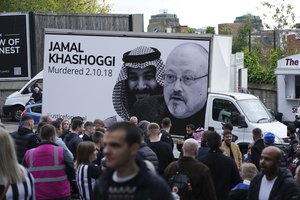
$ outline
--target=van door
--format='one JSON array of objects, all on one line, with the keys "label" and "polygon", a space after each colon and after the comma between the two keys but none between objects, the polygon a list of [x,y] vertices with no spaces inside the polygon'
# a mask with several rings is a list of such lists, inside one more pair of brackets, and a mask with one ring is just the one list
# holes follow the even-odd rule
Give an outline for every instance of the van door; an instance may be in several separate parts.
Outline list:
[{"label": "van door", "polygon": [[215,97],[211,98],[211,106],[208,111],[212,114],[208,116],[208,127],[214,127],[214,128],[217,132],[221,134],[223,132],[222,127],[222,123],[226,123],[228,122],[232,124],[233,128],[232,132],[237,136],[238,136],[238,141],[237,139],[236,143],[243,142],[244,140],[245,129],[243,128],[238,128],[238,118],[241,114],[241,112],[238,108],[238,107],[232,99],[224,97]]}]

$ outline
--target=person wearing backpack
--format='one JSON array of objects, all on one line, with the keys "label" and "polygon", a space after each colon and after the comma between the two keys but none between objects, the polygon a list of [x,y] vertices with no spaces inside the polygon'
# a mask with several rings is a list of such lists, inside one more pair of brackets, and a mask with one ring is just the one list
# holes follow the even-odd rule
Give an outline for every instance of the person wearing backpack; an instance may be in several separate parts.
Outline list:
[{"label": "person wearing backpack", "polygon": [[197,160],[196,159],[198,152],[199,146],[198,142],[194,139],[191,138],[184,141],[182,149],[183,155],[178,161],[173,162],[168,165],[164,172],[165,177],[168,182],[170,187],[173,192],[177,193],[181,200],[203,200],[201,199],[210,200],[216,200],[217,198],[213,181],[209,168],[205,165]]}]

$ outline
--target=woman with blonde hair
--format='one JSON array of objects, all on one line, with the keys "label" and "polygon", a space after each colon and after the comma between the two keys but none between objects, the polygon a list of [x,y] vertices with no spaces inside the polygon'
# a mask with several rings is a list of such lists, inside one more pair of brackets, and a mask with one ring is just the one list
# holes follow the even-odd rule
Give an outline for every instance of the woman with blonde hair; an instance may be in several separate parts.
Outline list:
[{"label": "woman with blonde hair", "polygon": [[95,182],[96,179],[100,176],[101,172],[101,168],[98,166],[92,163],[93,161],[97,159],[97,152],[98,154],[96,147],[94,143],[89,141],[80,142],[77,148],[77,157],[75,165],[76,169],[76,181],[78,188],[80,196],[80,199],[88,200],[93,199],[93,193]]},{"label": "woman with blonde hair", "polygon": [[30,200],[35,199],[34,180],[30,173],[26,171],[24,167],[18,164],[18,160],[17,160],[15,148],[13,140],[6,130],[0,127],[0,186],[0,200],[4,199],[8,200],[13,199],[19,199]]},{"label": "woman with blonde hair", "polygon": [[60,136],[63,141],[64,141],[65,137],[70,133],[70,122],[67,120],[63,120],[61,123],[62,128],[62,132],[61,136]]}]

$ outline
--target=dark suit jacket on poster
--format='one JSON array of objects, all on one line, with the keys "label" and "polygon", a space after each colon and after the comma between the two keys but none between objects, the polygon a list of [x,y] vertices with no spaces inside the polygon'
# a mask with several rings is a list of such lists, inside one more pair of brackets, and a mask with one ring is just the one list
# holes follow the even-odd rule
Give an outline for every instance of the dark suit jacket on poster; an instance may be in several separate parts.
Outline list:
[{"label": "dark suit jacket on poster", "polygon": [[183,119],[179,119],[172,116],[167,107],[165,103],[163,95],[154,95],[142,100],[138,101],[133,105],[131,110],[130,111],[130,112],[132,116],[136,116],[139,120],[146,120],[151,122],[155,122],[159,124],[160,124],[163,118],[168,117],[170,118],[172,122],[172,126],[170,131],[172,134],[179,135],[184,135],[186,131],[186,125],[189,124],[193,124],[197,127],[203,127],[204,122],[206,103],[204,106],[199,112],[190,117]]}]

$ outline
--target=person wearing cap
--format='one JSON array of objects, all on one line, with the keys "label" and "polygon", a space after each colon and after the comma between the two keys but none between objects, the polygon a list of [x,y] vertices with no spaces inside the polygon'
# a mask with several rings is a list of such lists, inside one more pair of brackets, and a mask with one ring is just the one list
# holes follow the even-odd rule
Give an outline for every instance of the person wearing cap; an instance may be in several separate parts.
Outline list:
[{"label": "person wearing cap", "polygon": [[232,141],[232,133],[230,130],[226,129],[225,129],[223,133],[223,137],[224,141],[222,143],[221,148],[224,152],[225,155],[233,159],[235,162],[239,170],[241,168],[242,162],[242,155],[238,145],[233,142]]},{"label": "person wearing cap", "polygon": [[262,138],[262,132],[260,128],[256,128],[252,130],[252,136],[254,143],[252,147],[251,148],[251,159],[253,163],[256,167],[257,169],[261,169],[259,167],[259,162],[261,153],[264,148],[264,140]]},{"label": "person wearing cap", "polygon": [[135,102],[148,97],[154,95],[162,94],[163,88],[163,74],[164,64],[160,57],[161,55],[160,51],[156,48],[143,46],[140,46],[136,48],[123,54],[123,59],[124,63],[121,70],[116,84],[115,84],[112,96],[113,104],[115,110],[119,116],[125,120],[129,120],[131,115],[130,110]]},{"label": "person wearing cap", "polygon": [[27,150],[34,148],[38,146],[39,146],[39,140],[36,134],[34,132],[33,134],[34,120],[31,116],[25,115],[21,117],[21,124],[22,126],[18,128],[18,130],[12,133],[11,134],[14,140],[15,141],[17,154],[18,162],[21,164],[23,160],[25,154]]},{"label": "person wearing cap", "polygon": [[293,123],[289,123],[287,127],[287,135],[290,139],[289,148],[288,157],[288,161],[289,163],[292,159],[292,158],[295,154],[297,150],[297,145],[299,142],[299,140],[296,134],[296,128],[294,124]]},{"label": "person wearing cap", "polygon": [[93,133],[94,135],[95,129],[95,125],[92,123],[94,122],[88,121],[86,123],[85,121],[84,128],[84,133],[82,137],[82,140],[85,141],[91,141],[91,142],[93,141],[92,138]]},{"label": "person wearing cap", "polygon": [[263,138],[264,142],[264,145],[265,147],[274,145],[275,139],[275,135],[273,133],[269,132],[267,132],[264,136],[264,140]]},{"label": "person wearing cap", "polygon": [[[264,144],[265,148],[271,146],[275,146],[275,134],[271,133],[272,132],[267,132],[266,134],[265,132],[264,139]],[[283,150],[281,150],[281,160],[280,167],[287,167],[287,156]]]}]

